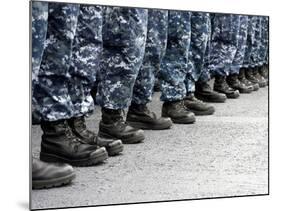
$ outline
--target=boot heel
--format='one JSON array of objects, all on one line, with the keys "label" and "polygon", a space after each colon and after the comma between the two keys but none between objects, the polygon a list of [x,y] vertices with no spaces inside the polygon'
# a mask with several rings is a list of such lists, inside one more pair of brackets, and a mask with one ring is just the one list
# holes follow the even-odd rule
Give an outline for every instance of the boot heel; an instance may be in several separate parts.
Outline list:
[{"label": "boot heel", "polygon": [[53,162],[51,163],[59,162],[57,161],[61,159],[57,159],[59,158],[53,156],[53,155],[42,152],[40,154],[40,160],[47,162]]}]

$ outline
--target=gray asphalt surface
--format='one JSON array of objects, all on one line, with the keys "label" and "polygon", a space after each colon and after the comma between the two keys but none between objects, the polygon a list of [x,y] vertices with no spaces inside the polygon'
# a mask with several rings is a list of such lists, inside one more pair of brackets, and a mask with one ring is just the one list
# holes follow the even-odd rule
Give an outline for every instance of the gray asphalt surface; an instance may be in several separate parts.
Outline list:
[{"label": "gray asphalt surface", "polygon": [[[111,157],[102,165],[91,167],[75,168],[77,176],[72,185],[59,188],[43,190],[32,190],[32,209],[72,206],[80,206],[155,201],[230,196],[261,194],[267,194],[268,188],[268,88],[264,88],[254,93],[241,95],[239,99],[233,100],[228,99],[226,103],[220,104],[214,104],[217,112],[211,116],[197,117],[195,125],[174,125],[171,130],[159,131],[145,131],[146,138],[144,143],[133,145],[126,145],[122,155],[115,157]],[[38,156],[40,148],[40,137],[42,132],[38,126],[32,126],[32,139],[33,155]],[[98,107],[95,114],[86,120],[90,129],[97,130],[101,115]],[[160,116],[162,102],[159,101],[159,93],[156,93],[149,107]]]}]

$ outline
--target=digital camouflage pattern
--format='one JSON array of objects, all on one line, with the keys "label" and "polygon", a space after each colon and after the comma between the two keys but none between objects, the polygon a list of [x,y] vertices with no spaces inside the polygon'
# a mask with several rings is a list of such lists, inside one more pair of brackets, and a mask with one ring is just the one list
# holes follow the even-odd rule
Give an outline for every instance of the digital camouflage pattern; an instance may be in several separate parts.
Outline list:
[{"label": "digital camouflage pattern", "polygon": [[94,43],[99,46],[95,48],[91,40],[102,40],[94,36],[102,34],[97,32],[101,27],[94,21],[98,18],[101,18],[100,12],[100,8],[91,6],[81,6],[81,10],[79,4],[49,3],[48,31],[41,65],[38,76],[38,84],[36,85],[34,95],[39,105],[39,111],[43,120],[48,121],[54,121],[62,119],[66,119],[83,114],[88,113],[91,108],[92,100],[89,94],[89,88],[94,81],[95,77],[95,70],[90,68],[98,66],[92,63],[97,61],[96,57],[100,48],[100,43]]},{"label": "digital camouflage pattern", "polygon": [[258,46],[260,41],[257,40],[258,35],[259,35],[257,27],[259,25],[258,22],[258,17],[256,16],[248,16],[249,22],[248,20],[247,39],[247,44],[244,57],[243,66],[244,67],[246,68],[251,67],[255,67],[255,62],[254,62],[257,57],[257,55],[256,55],[258,51],[257,52]]},{"label": "digital camouflage pattern", "polygon": [[132,97],[133,87],[143,59],[145,47],[147,28],[147,19],[148,13],[147,9],[138,9],[114,7],[107,7],[104,14],[103,37],[103,51],[101,60],[98,89],[96,99],[100,106],[110,109],[125,109],[130,105]]},{"label": "digital camouflage pattern", "polygon": [[162,93],[160,99],[163,101],[171,101],[182,100],[186,95],[185,79],[188,71],[188,53],[190,45],[191,33],[191,23],[190,25],[191,16],[190,12],[182,11],[169,11],[168,20],[168,36],[166,52],[162,60],[160,67],[159,77],[161,88]]},{"label": "digital camouflage pattern", "polygon": [[212,29],[212,34],[210,48],[209,57],[207,66],[209,71],[212,75],[218,75],[225,76],[229,74],[229,70],[237,50],[238,39],[240,20],[238,15],[214,14],[211,15]]},{"label": "digital camouflage pattern", "polygon": [[71,76],[69,90],[68,90],[73,106],[73,110],[74,116],[79,116],[83,115],[88,114],[94,110],[94,102],[90,92],[96,80],[96,76],[99,69],[100,60],[102,49],[102,40],[103,8],[100,6],[80,5],[80,10],[78,18],[77,27],[73,43],[71,64],[69,72]]},{"label": "digital camouflage pattern", "polygon": [[32,81],[32,91],[31,89],[32,97],[32,123],[39,122],[40,120],[40,114],[38,111],[38,104],[35,97],[33,97],[34,88],[38,82],[38,75],[44,49],[44,44],[46,37],[47,31],[48,9],[48,3],[46,2],[32,2],[32,18],[31,16],[32,24],[32,75],[31,73]]},{"label": "digital camouflage pattern", "polygon": [[147,37],[146,40],[145,52],[142,64],[140,69],[134,86],[133,93],[132,103],[137,104],[146,104],[151,101],[155,79],[155,73],[159,72],[160,64],[164,55],[166,48],[167,42],[168,20],[168,11],[162,10],[150,9],[148,12]]},{"label": "digital camouflage pattern", "polygon": [[41,62],[44,49],[44,44],[46,37],[47,31],[48,11],[48,3],[46,2],[32,2],[32,54],[32,82],[34,82],[38,81],[38,74]]},{"label": "digital camouflage pattern", "polygon": [[254,21],[255,23],[253,31],[254,35],[253,36],[254,39],[253,40],[251,52],[250,62],[250,66],[252,67],[259,66],[259,55],[260,51],[259,51],[261,44],[262,34],[261,21],[261,17],[257,16],[254,16]]},{"label": "digital camouflage pattern", "polygon": [[269,40],[268,26],[268,22],[269,18],[265,16],[262,16],[261,19],[261,44],[259,50],[259,64],[260,66],[267,63],[268,46]]},{"label": "digital camouflage pattern", "polygon": [[248,19],[248,17],[244,15],[238,15],[240,19],[240,23],[239,30],[237,46],[236,45],[237,50],[231,65],[230,72],[230,74],[239,74],[239,71],[242,66],[243,66],[243,62],[246,48],[247,40]]},{"label": "digital camouflage pattern", "polygon": [[264,39],[265,39],[266,50],[265,63],[268,64],[269,60],[269,17],[266,17],[265,31],[265,35]]},{"label": "digital camouflage pattern", "polygon": [[195,83],[200,77],[205,70],[204,67],[205,58],[208,41],[210,37],[211,33],[211,28],[210,15],[209,13],[197,12],[192,12],[191,15],[191,38],[189,51],[188,64],[188,71],[185,82],[186,86],[187,93],[191,93],[195,91]]}]

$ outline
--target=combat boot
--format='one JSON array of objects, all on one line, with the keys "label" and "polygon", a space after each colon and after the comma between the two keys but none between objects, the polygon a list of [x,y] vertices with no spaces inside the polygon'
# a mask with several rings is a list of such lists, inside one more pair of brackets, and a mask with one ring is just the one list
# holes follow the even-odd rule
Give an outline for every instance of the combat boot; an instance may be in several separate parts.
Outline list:
[{"label": "combat boot", "polygon": [[127,123],[125,121],[123,115],[124,111],[120,109],[116,110],[104,108],[102,108],[102,120],[100,121],[99,128],[99,136],[105,138],[121,139],[124,144],[133,144],[142,142],[145,138],[143,130],[134,128]]},{"label": "combat boot", "polygon": [[145,104],[140,105],[134,104],[132,104],[129,108],[126,121],[132,126],[136,128],[144,129],[159,130],[167,129],[171,128],[172,124],[173,124],[170,118],[166,118],[162,117],[158,118],[157,117],[155,113],[150,111]]},{"label": "combat boot", "polygon": [[226,81],[226,77],[224,76],[216,76],[215,79],[214,86],[214,90],[220,93],[226,94],[227,98],[232,98],[234,99],[239,97],[239,91],[234,89],[230,87],[229,86]]},{"label": "combat boot", "polygon": [[260,70],[258,70],[260,75],[266,80],[268,86],[269,83],[267,82],[269,81],[268,78],[268,70],[267,65],[263,65],[263,66],[258,69]]},{"label": "combat boot", "polygon": [[247,85],[238,80],[238,74],[229,74],[231,75],[227,76],[226,80],[228,84],[232,89],[240,91],[238,92],[240,93],[251,93],[254,89],[255,88],[251,85],[247,86]]},{"label": "combat boot", "polygon": [[245,72],[245,76],[247,79],[248,80],[252,83],[254,84],[258,84],[260,88],[263,84],[261,83],[260,82],[256,77],[255,77],[253,68],[248,68]]},{"label": "combat boot", "polygon": [[186,108],[187,108],[196,115],[212,115],[215,111],[215,107],[209,104],[205,103],[202,101],[196,98],[193,93],[189,93],[184,99],[184,104]]},{"label": "combat boot", "polygon": [[212,90],[210,86],[207,82],[197,82],[195,86],[195,97],[203,101],[208,102],[222,103],[226,101],[226,95]]},{"label": "combat boot", "polygon": [[245,75],[245,71],[247,71],[247,69],[245,68],[241,68],[239,72],[238,78],[240,82],[244,83],[246,86],[251,86],[253,87],[253,91],[257,91],[259,88],[259,84],[257,83],[253,83],[246,78]]},{"label": "combat boot", "polygon": [[92,131],[88,130],[86,124],[84,116],[80,116],[82,117],[75,117],[68,120],[68,123],[72,131],[77,137],[81,139],[82,142],[88,144],[101,147],[105,147],[107,151],[110,156],[116,155],[122,152],[124,147],[121,140],[113,139],[109,139],[100,137]]},{"label": "combat boot", "polygon": [[194,113],[188,110],[184,105],[184,101],[182,100],[178,101],[164,102],[162,108],[162,117],[170,117],[171,119],[174,123],[183,124],[190,124],[195,122],[195,117]]},{"label": "combat boot", "polygon": [[38,189],[56,187],[68,184],[75,178],[75,174],[73,169],[70,165],[66,164],[58,163],[46,163],[35,158],[32,158],[32,188],[34,189]]},{"label": "combat boot", "polygon": [[100,148],[95,145],[91,145],[83,143],[83,140],[75,136],[69,126],[66,120],[58,120],[60,121],[49,122],[41,121],[41,127],[43,131],[41,146],[40,159],[47,162],[59,162],[68,163],[74,166],[88,166],[97,164],[102,162],[107,159],[108,155],[104,147],[100,147]]},{"label": "combat boot", "polygon": [[261,67],[257,67],[253,69],[253,75],[259,82],[259,86],[262,88],[266,86],[267,84],[267,80],[266,82],[265,78],[262,77],[259,73],[259,68]]}]

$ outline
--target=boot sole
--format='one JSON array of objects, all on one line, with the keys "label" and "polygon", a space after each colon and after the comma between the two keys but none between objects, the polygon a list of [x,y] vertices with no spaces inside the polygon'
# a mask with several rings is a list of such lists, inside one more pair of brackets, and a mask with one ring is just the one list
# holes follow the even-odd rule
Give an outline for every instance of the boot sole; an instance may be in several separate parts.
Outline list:
[{"label": "boot sole", "polygon": [[72,173],[72,174],[57,178],[45,180],[32,180],[32,189],[45,189],[54,187],[58,187],[66,185],[72,182],[72,180],[76,177],[75,173]]},{"label": "boot sole", "polygon": [[81,159],[75,160],[71,159],[71,160],[67,158],[59,156],[60,155],[51,154],[43,152],[40,153],[40,160],[47,162],[60,162],[67,163],[73,166],[81,167],[88,166],[96,165],[100,163],[101,163],[108,158],[108,154],[107,154],[106,150],[102,150],[101,151],[102,147],[94,152],[92,152],[90,157],[88,158]]},{"label": "boot sole", "polygon": [[241,95],[237,94],[231,94],[227,95],[226,93],[227,98],[232,99],[236,99]]},{"label": "boot sole", "polygon": [[196,98],[199,98],[197,99],[201,100],[205,102],[218,103],[224,103],[225,102],[227,98],[225,97],[226,98],[217,99],[207,98],[203,96],[202,96],[199,94],[195,94]]},{"label": "boot sole", "polygon": [[210,109],[203,111],[196,110],[192,109],[189,108],[190,112],[191,111],[197,116],[211,115],[214,114],[215,110],[214,108],[210,108]]},{"label": "boot sole", "polygon": [[121,139],[122,143],[125,144],[136,144],[142,142],[143,142],[143,141],[145,138],[144,134],[141,134],[137,136],[133,136],[128,138],[122,138],[109,135],[111,134],[104,133],[100,131],[99,134],[100,137],[111,139],[117,139],[115,138]]},{"label": "boot sole", "polygon": [[178,124],[191,124],[195,123],[196,119],[194,118],[188,118],[176,119],[169,116],[166,116],[162,114],[162,117],[166,117],[167,119],[167,117],[171,118],[172,122]]},{"label": "boot sole", "polygon": [[149,125],[145,123],[139,122],[127,121],[129,124],[135,128],[147,130],[161,130],[170,129],[173,123],[171,122],[173,121],[168,121],[162,124],[153,125]]},{"label": "boot sole", "polygon": [[255,85],[253,85],[254,90],[252,91],[258,91],[259,89],[259,85],[257,84]]},{"label": "boot sole", "polygon": [[106,145],[106,149],[107,151],[109,156],[114,156],[119,154],[123,151],[124,147],[121,141],[119,140],[117,141],[115,141],[107,146]]},{"label": "boot sole", "polygon": [[239,97],[239,91],[234,91],[233,93],[227,94],[215,88],[214,87],[214,91],[219,92],[217,93],[225,94],[227,98],[231,99],[235,99]]},{"label": "boot sole", "polygon": [[263,88],[267,86],[267,83],[260,83],[259,86],[261,88]]},{"label": "boot sole", "polygon": [[253,92],[254,91],[254,87],[253,89],[247,90],[240,90],[238,91],[242,94],[249,94]]}]

